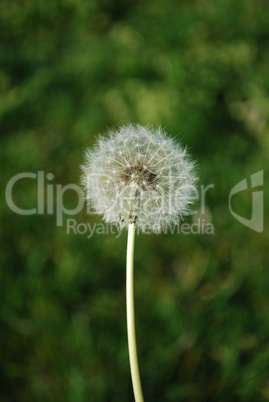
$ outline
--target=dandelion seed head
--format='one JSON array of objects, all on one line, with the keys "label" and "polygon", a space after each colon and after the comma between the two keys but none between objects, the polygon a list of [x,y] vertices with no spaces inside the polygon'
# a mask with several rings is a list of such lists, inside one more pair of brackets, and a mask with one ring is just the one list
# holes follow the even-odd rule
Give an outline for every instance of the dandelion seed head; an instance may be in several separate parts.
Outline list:
[{"label": "dandelion seed head", "polygon": [[82,178],[87,202],[92,204],[96,211],[104,216],[105,221],[118,224],[122,227],[126,227],[131,223],[135,223],[142,232],[149,231],[158,233],[176,225],[180,219],[190,212],[190,206],[195,196],[195,184],[196,180],[195,165],[189,156],[185,148],[172,139],[168,137],[160,127],[155,130],[149,127],[129,124],[114,130],[110,130],[107,137],[100,137],[94,149],[86,151]]}]

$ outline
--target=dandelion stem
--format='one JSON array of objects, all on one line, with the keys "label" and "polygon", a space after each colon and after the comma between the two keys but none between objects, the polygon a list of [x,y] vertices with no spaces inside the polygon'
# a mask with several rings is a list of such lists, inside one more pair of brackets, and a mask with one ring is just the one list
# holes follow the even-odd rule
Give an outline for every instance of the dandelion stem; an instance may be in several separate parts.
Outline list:
[{"label": "dandelion stem", "polygon": [[137,355],[136,342],[135,325],[134,302],[133,272],[134,251],[135,235],[135,231],[136,227],[134,223],[130,223],[128,230],[127,256],[126,261],[126,295],[127,317],[128,344],[131,373],[134,395],[136,402],[144,402],[141,385]]}]

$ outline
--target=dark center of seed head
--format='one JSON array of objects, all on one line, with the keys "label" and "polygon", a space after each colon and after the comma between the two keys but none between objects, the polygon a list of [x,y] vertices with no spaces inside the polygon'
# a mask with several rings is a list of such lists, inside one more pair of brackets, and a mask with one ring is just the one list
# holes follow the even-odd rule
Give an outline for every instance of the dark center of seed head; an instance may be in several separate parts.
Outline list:
[{"label": "dark center of seed head", "polygon": [[156,174],[149,168],[145,166],[143,166],[139,161],[136,165],[127,167],[122,171],[121,175],[121,179],[124,183],[129,184],[132,182],[137,184],[143,191],[147,191],[147,190],[151,189],[155,190],[158,178]]}]

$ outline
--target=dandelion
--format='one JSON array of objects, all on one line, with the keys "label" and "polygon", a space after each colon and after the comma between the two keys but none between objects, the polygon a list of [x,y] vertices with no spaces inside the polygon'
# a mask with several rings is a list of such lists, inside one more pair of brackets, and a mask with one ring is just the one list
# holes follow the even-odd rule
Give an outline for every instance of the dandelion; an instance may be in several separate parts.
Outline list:
[{"label": "dandelion", "polygon": [[154,130],[148,127],[130,124],[122,127],[118,130],[110,130],[107,137],[101,137],[94,149],[86,151],[85,163],[82,167],[83,174],[82,181],[85,191],[85,199],[95,208],[97,212],[103,215],[106,222],[110,222],[128,228],[126,291],[128,342],[131,373],[135,398],[136,402],[143,402],[143,397],[138,366],[136,346],[133,292],[133,264],[135,232],[136,228],[143,232],[160,233],[178,224],[179,220],[190,212],[190,206],[194,198],[196,176],[194,172],[194,165],[185,148],[181,146],[174,140],[168,137],[161,128]]},{"label": "dandelion", "polygon": [[143,232],[150,232],[158,233],[177,224],[179,219],[189,212],[189,207],[193,199],[195,178],[194,171],[194,165],[187,154],[186,149],[180,146],[172,139],[167,137],[161,128],[154,130],[137,125],[125,125],[117,131],[110,131],[108,138],[100,138],[95,148],[86,152],[86,161],[83,167],[83,183],[85,187],[87,202],[91,202],[96,211],[104,216],[105,221],[118,224],[122,227],[128,227],[129,223],[135,223],[138,229]]}]

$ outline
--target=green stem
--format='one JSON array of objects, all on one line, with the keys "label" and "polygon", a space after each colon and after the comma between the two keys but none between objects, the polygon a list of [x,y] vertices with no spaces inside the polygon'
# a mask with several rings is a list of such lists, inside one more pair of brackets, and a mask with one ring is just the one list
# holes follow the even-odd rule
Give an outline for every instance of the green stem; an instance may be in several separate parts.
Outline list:
[{"label": "green stem", "polygon": [[130,364],[132,381],[135,400],[137,402],[144,402],[141,385],[137,355],[136,343],[135,326],[134,301],[133,276],[134,247],[135,239],[135,231],[136,227],[134,223],[130,223],[128,231],[127,256],[126,263],[126,296],[127,318],[128,343]]}]

